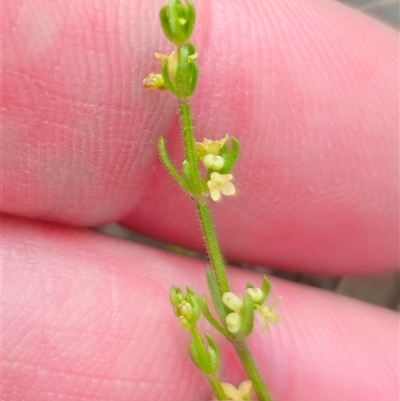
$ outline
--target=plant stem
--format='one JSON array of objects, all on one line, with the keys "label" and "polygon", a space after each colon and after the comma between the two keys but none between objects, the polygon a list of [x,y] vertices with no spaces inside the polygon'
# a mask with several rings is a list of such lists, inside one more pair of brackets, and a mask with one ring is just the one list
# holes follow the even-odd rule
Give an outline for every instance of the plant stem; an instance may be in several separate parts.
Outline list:
[{"label": "plant stem", "polygon": [[[218,283],[221,295],[229,290],[229,288],[224,263],[218,244],[209,209],[205,201],[201,200],[195,199],[195,204],[203,235],[210,261]],[[181,119],[183,133],[186,158],[190,165],[195,187],[200,189],[202,186],[196,158],[195,143],[190,106],[188,102],[179,102],[179,111]]]},{"label": "plant stem", "polygon": [[208,254],[220,291],[221,295],[229,291],[229,287],[226,274],[224,262],[219,247],[212,221],[211,215],[208,207],[205,201],[196,201],[195,202],[196,209],[198,216]]},{"label": "plant stem", "polygon": [[[218,243],[209,208],[205,199],[198,198],[193,196],[199,221],[210,262],[215,275],[221,298],[224,293],[230,291],[223,259]],[[190,106],[187,102],[179,102],[179,109],[183,131],[185,151],[186,158],[190,165],[192,178],[195,184],[194,187],[201,189],[202,185],[199,170],[197,164],[194,137]],[[241,362],[249,378],[260,401],[272,401],[272,400],[251,354],[244,340],[235,340],[229,339],[232,343]],[[207,376],[215,394],[218,399],[224,399],[225,395],[220,383],[215,376]],[[203,341],[199,338],[195,336],[196,341]]]},{"label": "plant stem", "polygon": [[183,132],[185,152],[186,159],[189,164],[193,182],[195,188],[201,192],[201,184],[200,173],[197,164],[195,147],[195,143],[192,120],[190,107],[189,103],[180,101],[179,104],[179,110],[181,121],[182,128]]},{"label": "plant stem", "polygon": [[273,401],[266,387],[257,367],[251,354],[244,340],[237,340],[232,342],[238,356],[246,372],[248,377],[251,381],[255,392],[259,400],[260,401]]},{"label": "plant stem", "polygon": [[217,377],[210,375],[212,376],[208,376],[208,379],[211,387],[212,387],[214,394],[218,401],[219,400],[226,400],[226,396],[221,384],[221,383]]}]

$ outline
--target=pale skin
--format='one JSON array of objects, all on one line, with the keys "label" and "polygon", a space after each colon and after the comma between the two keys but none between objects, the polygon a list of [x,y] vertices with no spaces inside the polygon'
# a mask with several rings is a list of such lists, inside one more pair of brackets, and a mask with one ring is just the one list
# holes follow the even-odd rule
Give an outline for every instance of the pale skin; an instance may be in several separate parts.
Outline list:
[{"label": "pale skin", "polygon": [[[119,221],[141,233],[200,250],[201,240],[194,216],[193,205],[163,169],[157,157],[156,140],[165,135],[172,156],[181,157],[175,102],[168,93],[147,92],[141,86],[142,78],[160,66],[152,54],[172,51],[162,37],[156,14],[164,2],[110,1],[8,0],[3,2],[3,56],[2,211],[8,214],[2,221],[3,323],[3,400],[31,400],[152,400],[206,400],[212,397],[206,383],[186,355],[188,337],[175,320],[166,296],[171,285],[188,286],[205,293],[204,263],[94,233],[82,227]],[[201,80],[193,102],[198,140],[223,138],[227,133],[240,139],[244,153],[233,173],[237,194],[214,205],[213,210],[224,255],[231,260],[275,266],[296,271],[326,274],[377,273],[398,268],[397,214],[398,58],[398,33],[335,2],[291,1],[249,1],[231,2],[220,0],[197,2],[198,23],[193,40],[198,50]],[[273,294],[284,297],[280,309],[283,322],[264,336],[259,328],[249,342],[276,401],[398,400],[398,314],[321,291],[274,279]],[[240,294],[246,282],[261,283],[259,275],[230,268],[232,288]],[[229,371],[227,378],[236,384],[244,378],[230,346],[222,346]]]}]

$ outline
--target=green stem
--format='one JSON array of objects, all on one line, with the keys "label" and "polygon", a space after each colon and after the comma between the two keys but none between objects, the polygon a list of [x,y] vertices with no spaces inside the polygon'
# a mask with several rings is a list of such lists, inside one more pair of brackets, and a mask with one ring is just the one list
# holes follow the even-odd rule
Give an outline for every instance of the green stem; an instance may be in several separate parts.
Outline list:
[{"label": "green stem", "polygon": [[[224,262],[219,247],[209,208],[205,200],[197,198],[193,196],[208,255],[217,281],[221,298],[223,293],[228,292],[229,288]],[[202,186],[199,170],[197,164],[194,137],[190,108],[188,103],[180,102],[179,109],[183,131],[186,158],[190,166],[192,178],[194,182],[194,188],[198,188],[200,195]],[[238,356],[249,378],[252,382],[255,391],[260,401],[273,401],[265,385],[256,365],[244,340],[231,340]],[[210,383],[217,398],[222,400],[225,395],[220,383],[214,376],[207,376]],[[202,341],[200,338],[196,340]]]},{"label": "green stem", "polygon": [[195,143],[192,120],[190,106],[187,102],[179,102],[179,111],[181,119],[181,123],[183,132],[185,152],[185,155],[190,167],[190,171],[192,176],[194,186],[201,194],[202,187],[199,170],[197,164],[195,147]]},{"label": "green stem", "polygon": [[[207,250],[221,293],[221,295],[229,290],[229,288],[224,263],[218,244],[209,209],[206,203],[201,200],[195,199],[196,208]],[[181,119],[183,133],[186,158],[190,166],[192,177],[194,181],[194,187],[199,188],[199,192],[201,193],[202,187],[201,180],[196,158],[195,143],[190,106],[188,102],[179,102],[179,111]]]},{"label": "green stem", "polygon": [[199,201],[195,201],[196,208],[202,231],[204,240],[213,270],[221,293],[221,298],[224,293],[229,291],[229,287],[223,259],[219,247],[212,221],[211,215],[208,207],[205,201]]},{"label": "green stem", "polygon": [[232,343],[241,362],[246,372],[248,377],[251,381],[255,392],[259,400],[260,401],[273,401],[266,387],[258,369],[250,352],[244,340],[237,340]]},{"label": "green stem", "polygon": [[218,401],[219,400],[226,400],[226,396],[220,381],[219,380],[216,376],[215,376],[212,375],[207,377],[211,387],[212,387],[214,394]]}]

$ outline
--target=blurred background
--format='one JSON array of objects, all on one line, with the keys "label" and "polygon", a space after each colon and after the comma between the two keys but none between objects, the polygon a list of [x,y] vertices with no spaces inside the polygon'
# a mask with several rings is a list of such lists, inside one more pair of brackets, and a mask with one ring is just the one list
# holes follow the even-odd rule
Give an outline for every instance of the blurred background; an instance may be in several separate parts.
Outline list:
[{"label": "blurred background", "polygon": [[399,28],[399,0],[342,0],[344,1],[339,0],[340,2],[358,10],[375,18],[398,30]]}]

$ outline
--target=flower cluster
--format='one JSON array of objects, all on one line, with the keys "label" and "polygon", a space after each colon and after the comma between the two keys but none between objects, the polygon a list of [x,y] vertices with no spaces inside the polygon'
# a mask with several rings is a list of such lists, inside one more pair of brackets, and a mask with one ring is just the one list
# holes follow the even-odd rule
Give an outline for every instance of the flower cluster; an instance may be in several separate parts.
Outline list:
[{"label": "flower cluster", "polygon": [[[175,81],[178,69],[178,51],[172,51],[168,56],[164,54],[155,53],[155,58],[161,62],[162,66],[165,64],[167,74],[171,82]],[[150,73],[144,78],[142,82],[144,86],[148,89],[153,90],[162,90],[167,89],[167,85],[165,81],[164,77],[162,73]],[[187,57],[189,63],[197,59],[197,52],[195,52]]]},{"label": "flower cluster", "polygon": [[187,329],[191,329],[194,325],[195,326],[201,314],[201,308],[200,301],[198,295],[189,288],[186,288],[187,292],[185,294],[179,287],[173,286],[170,291],[170,301],[173,307],[174,313],[183,327]]},{"label": "flower cluster", "polygon": [[[244,329],[243,326],[250,315],[252,320],[254,311],[258,311],[261,317],[261,323],[263,332],[267,334],[269,325],[281,321],[276,309],[280,302],[281,298],[278,298],[269,305],[263,305],[269,293],[269,283],[265,277],[264,280],[263,289],[251,286],[246,289],[245,299],[243,300],[232,292],[227,292],[223,294],[222,301],[226,307],[232,311],[226,316],[225,321],[228,331],[234,334],[238,334]],[[245,303],[246,298],[252,301]]]},{"label": "flower cluster", "polygon": [[234,195],[236,192],[235,186],[231,181],[233,178],[232,174],[221,174],[220,172],[226,164],[226,160],[231,156],[225,151],[222,155],[222,151],[226,150],[226,143],[228,139],[228,135],[221,139],[213,141],[205,138],[202,142],[195,142],[196,155],[197,159],[201,161],[209,173],[209,178],[207,182],[207,186],[212,200],[217,201],[221,198],[221,194],[227,196]]}]

